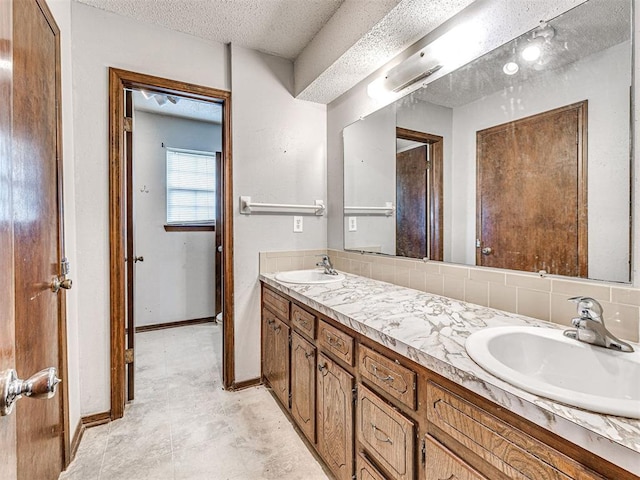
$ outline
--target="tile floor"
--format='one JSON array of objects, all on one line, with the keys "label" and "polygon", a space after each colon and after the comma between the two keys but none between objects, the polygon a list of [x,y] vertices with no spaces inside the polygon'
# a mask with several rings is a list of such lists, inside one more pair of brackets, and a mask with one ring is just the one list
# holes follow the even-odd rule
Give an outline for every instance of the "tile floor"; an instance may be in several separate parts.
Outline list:
[{"label": "tile floor", "polygon": [[199,325],[141,333],[136,336],[136,400],[126,407],[124,418],[86,430],[75,459],[67,471],[61,474],[60,480],[187,480],[196,479],[219,480],[257,480],[261,479],[296,480],[324,480],[328,478],[320,465],[306,447],[268,391],[261,386],[233,393],[222,390],[220,349],[221,341],[221,326],[213,324]]}]

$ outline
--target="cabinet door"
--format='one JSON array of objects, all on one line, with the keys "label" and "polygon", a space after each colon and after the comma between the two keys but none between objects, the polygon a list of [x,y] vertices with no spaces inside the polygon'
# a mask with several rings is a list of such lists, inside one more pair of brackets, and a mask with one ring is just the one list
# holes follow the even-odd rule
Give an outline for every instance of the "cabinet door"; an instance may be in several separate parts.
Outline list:
[{"label": "cabinet door", "polygon": [[317,431],[318,449],[322,457],[334,474],[337,480],[352,480],[354,451],[353,444],[353,394],[354,380],[352,376],[324,355],[318,354],[317,393]]},{"label": "cabinet door", "polygon": [[426,449],[425,462],[426,460],[425,480],[485,480],[487,479],[471,467],[428,435],[427,435],[425,445]]},{"label": "cabinet door", "polygon": [[285,407],[289,408],[289,327],[283,322],[266,310],[263,310],[263,343],[263,373],[275,393]]},{"label": "cabinet door", "polygon": [[291,361],[291,413],[300,428],[311,442],[315,444],[315,420],[316,390],[315,386],[316,378],[316,348],[311,344],[305,340],[297,332],[292,332]]}]

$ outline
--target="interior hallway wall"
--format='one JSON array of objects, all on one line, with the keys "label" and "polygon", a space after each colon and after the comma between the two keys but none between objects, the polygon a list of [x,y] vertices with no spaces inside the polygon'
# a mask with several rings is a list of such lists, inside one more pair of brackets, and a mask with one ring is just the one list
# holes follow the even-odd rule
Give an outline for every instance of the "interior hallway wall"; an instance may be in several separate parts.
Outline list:
[{"label": "interior hallway wall", "polygon": [[110,407],[110,342],[109,287],[108,189],[108,67],[114,67],[221,89],[229,90],[226,50],[223,45],[112,14],[77,2],[71,2],[71,21],[73,76],[73,121],[77,247],[77,273],[74,278],[74,290],[78,299],[80,383],[81,387],[81,414],[86,415],[108,411]]},{"label": "interior hallway wall", "polygon": [[326,249],[326,216],[304,215],[302,233],[293,233],[293,216],[289,214],[270,215],[262,214],[243,215],[239,213],[239,199],[241,195],[251,196],[254,202],[298,204],[312,204],[317,199],[327,200],[326,175],[326,106],[297,100],[293,96],[293,65],[290,61],[244,48],[232,46],[232,90],[234,205],[235,337],[235,360],[236,382],[260,377],[260,291],[258,277],[259,251]]},{"label": "interior hallway wall", "polygon": [[134,194],[135,250],[136,256],[143,256],[144,261],[135,264],[135,326],[149,325],[211,317],[215,316],[215,231],[165,231],[166,217],[166,149],[161,146],[208,152],[221,151],[222,135],[220,124],[198,121],[134,110]]}]

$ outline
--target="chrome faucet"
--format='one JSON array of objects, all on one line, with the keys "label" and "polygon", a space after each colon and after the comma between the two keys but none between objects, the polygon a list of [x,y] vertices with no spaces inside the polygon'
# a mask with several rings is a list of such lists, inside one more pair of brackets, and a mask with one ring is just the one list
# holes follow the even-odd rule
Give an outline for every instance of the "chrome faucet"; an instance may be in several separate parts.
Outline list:
[{"label": "chrome faucet", "polygon": [[332,264],[328,255],[319,255],[322,259],[322,261],[317,263],[316,266],[320,267],[324,267],[324,273],[330,275],[338,275],[338,272],[333,268]]},{"label": "chrome faucet", "polygon": [[603,308],[598,301],[590,297],[583,297],[579,296],[568,299],[576,303],[579,317],[572,318],[572,325],[577,328],[564,331],[565,336],[590,344],[623,352],[633,352],[634,350],[632,346],[616,337],[605,328],[603,316]]}]

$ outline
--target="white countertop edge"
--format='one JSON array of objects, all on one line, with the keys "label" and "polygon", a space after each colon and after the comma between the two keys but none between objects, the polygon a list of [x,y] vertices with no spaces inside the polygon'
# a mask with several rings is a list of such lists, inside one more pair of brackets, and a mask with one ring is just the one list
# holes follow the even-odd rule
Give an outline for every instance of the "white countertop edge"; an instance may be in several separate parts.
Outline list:
[{"label": "white countertop edge", "polygon": [[[501,380],[485,371],[469,358],[465,351],[456,353],[458,359],[468,363],[469,368],[466,372],[459,367],[426,352],[407,345],[401,341],[336,311],[297,291],[293,287],[301,287],[280,282],[274,279],[274,274],[260,274],[259,279],[274,288],[317,311],[404,356],[418,364],[519,415],[537,425],[627,470],[636,475],[640,475],[640,421],[630,420],[612,416],[602,415],[567,406],[551,400],[528,393]],[[605,430],[612,428],[607,425],[607,420],[621,425],[622,430],[635,430],[636,443],[626,442],[624,438],[615,438]],[[518,315],[533,324],[559,328],[555,325]],[[626,423],[627,421],[637,423],[636,429]],[[406,289],[397,285],[387,284],[394,288]]]}]

